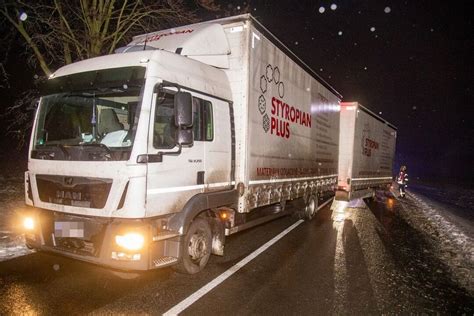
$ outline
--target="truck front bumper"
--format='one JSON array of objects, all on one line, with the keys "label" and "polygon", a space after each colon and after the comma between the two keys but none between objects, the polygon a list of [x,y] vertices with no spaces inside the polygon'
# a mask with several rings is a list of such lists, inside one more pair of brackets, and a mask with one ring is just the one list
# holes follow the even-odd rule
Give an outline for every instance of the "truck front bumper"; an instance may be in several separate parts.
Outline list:
[{"label": "truck front bumper", "polygon": [[[87,217],[39,209],[35,209],[28,215],[34,223],[34,227],[25,232],[25,237],[27,245],[32,248],[44,251],[56,253],[64,256],[120,270],[131,271],[143,271],[172,265],[178,261],[179,256],[181,236],[177,233],[166,230],[167,218],[163,217],[147,219],[126,219]],[[131,233],[143,237],[142,246],[137,248],[132,245],[128,248],[118,244],[116,236],[123,236]]]}]

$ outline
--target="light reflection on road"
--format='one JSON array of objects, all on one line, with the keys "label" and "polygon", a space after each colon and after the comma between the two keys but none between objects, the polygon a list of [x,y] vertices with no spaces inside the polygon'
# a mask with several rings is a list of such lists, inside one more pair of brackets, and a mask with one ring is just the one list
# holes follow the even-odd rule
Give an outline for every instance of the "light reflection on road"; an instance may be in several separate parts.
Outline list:
[{"label": "light reflection on road", "polygon": [[38,315],[39,313],[30,305],[31,301],[31,296],[26,292],[26,288],[21,284],[15,284],[12,286],[8,287],[4,295],[6,299],[10,302],[11,306],[11,310],[14,314],[23,315]]},{"label": "light reflection on road", "polygon": [[338,315],[347,313],[347,306],[346,306],[348,286],[346,259],[344,247],[344,239],[343,237],[344,223],[346,216],[346,208],[349,202],[343,201],[334,201],[331,207],[332,211],[333,227],[337,232],[334,265],[334,314]]}]

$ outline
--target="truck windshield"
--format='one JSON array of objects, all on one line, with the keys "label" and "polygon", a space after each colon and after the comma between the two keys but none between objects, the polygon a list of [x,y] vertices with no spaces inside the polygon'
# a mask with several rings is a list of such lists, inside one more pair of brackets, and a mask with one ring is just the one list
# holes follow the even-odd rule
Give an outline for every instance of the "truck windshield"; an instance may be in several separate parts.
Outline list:
[{"label": "truck windshield", "polygon": [[[62,82],[52,82],[58,92],[42,97],[34,136],[34,144],[31,156],[38,159],[67,160],[128,160],[133,145],[141,98],[141,90],[143,82],[118,77],[106,71],[98,71],[93,74],[89,73],[78,74],[62,78]],[[90,80],[92,75],[95,80]],[[83,80],[85,85],[80,85]]]}]

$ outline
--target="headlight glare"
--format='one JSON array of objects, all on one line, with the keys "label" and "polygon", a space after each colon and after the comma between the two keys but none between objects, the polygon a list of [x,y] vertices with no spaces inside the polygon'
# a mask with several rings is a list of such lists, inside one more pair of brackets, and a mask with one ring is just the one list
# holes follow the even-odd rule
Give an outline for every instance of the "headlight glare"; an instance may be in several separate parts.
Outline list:
[{"label": "headlight glare", "polygon": [[25,217],[23,221],[23,227],[27,230],[34,230],[35,226],[35,222],[33,218],[31,217]]},{"label": "headlight glare", "polygon": [[143,247],[144,243],[144,238],[142,234],[138,233],[127,233],[123,235],[116,235],[115,238],[117,245],[128,250],[139,250]]}]

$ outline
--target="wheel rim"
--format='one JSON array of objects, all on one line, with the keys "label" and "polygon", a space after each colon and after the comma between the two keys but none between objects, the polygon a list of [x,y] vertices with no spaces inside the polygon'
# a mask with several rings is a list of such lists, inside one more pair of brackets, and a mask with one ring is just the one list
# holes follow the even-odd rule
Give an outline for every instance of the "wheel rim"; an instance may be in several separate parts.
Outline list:
[{"label": "wheel rim", "polygon": [[315,214],[316,208],[314,199],[311,197],[308,204],[306,208],[306,213],[308,217],[308,218],[312,218]]},{"label": "wheel rim", "polygon": [[192,235],[189,241],[188,250],[189,255],[192,261],[199,264],[202,259],[205,258],[208,253],[208,246],[205,234],[201,231],[197,231],[196,233]]}]

